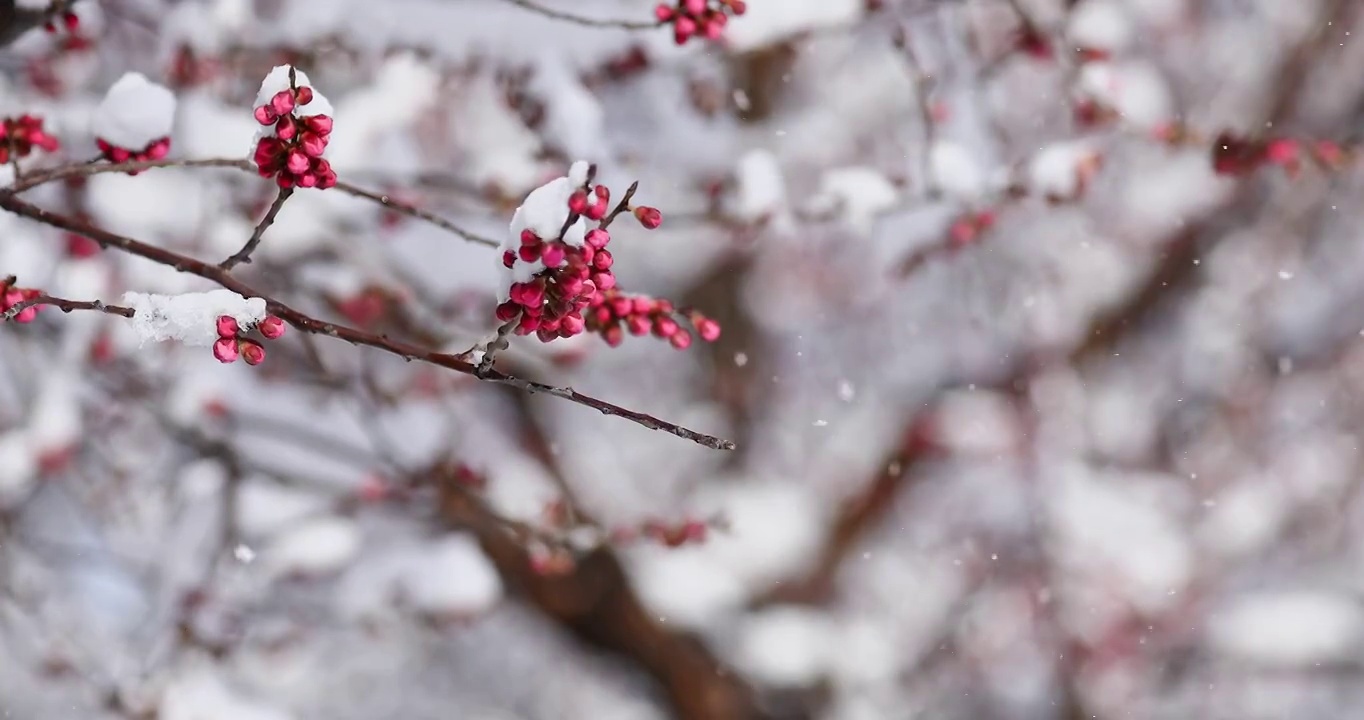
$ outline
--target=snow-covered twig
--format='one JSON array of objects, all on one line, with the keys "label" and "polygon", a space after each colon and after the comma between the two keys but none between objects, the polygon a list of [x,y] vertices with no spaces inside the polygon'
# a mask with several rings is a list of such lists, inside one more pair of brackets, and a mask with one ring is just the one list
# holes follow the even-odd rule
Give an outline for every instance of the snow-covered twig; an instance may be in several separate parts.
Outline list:
[{"label": "snow-covered twig", "polygon": [[230,270],[239,264],[251,262],[250,256],[255,250],[261,241],[265,230],[272,225],[283,205],[293,193],[293,188],[280,188],[277,196],[260,222],[256,225],[250,238],[239,251],[219,264],[225,270]]},{"label": "snow-covered twig", "polygon": [[605,28],[613,28],[633,30],[644,30],[656,28],[663,24],[656,20],[640,21],[600,19],[589,18],[543,6],[530,0],[504,0],[511,4],[550,18],[588,27]]},{"label": "snow-covered twig", "polygon": [[132,238],[107,231],[75,218],[45,210],[21,199],[12,191],[0,191],[0,208],[25,218],[89,238],[105,248],[114,248],[177,270],[207,279],[244,297],[264,299],[270,312],[304,333],[332,337],[355,345],[375,348],[410,361],[420,361],[528,392],[548,394],[595,410],[605,415],[620,417],[647,428],[664,432],[713,449],[731,450],[736,448],[734,442],[703,433],[581,393],[570,387],[560,387],[523,379],[494,370],[480,373],[475,365],[454,354],[443,353],[312,317],[247,285],[222,268]]}]

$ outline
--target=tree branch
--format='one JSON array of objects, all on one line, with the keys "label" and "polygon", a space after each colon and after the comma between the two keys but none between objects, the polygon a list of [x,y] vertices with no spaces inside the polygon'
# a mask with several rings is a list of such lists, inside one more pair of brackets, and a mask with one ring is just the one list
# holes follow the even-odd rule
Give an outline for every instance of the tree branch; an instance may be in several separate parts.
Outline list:
[{"label": "tree branch", "polygon": [[242,248],[236,253],[218,265],[225,270],[230,270],[239,264],[251,262],[250,256],[258,246],[262,239],[265,231],[275,220],[284,203],[293,193],[293,188],[280,188],[278,194],[265,215],[255,227],[251,236]]},{"label": "tree branch", "polygon": [[127,307],[114,305],[107,305],[100,301],[76,301],[44,295],[19,302],[0,315],[0,322],[7,322],[13,320],[18,314],[31,307],[42,305],[58,307],[66,314],[76,310],[90,310],[130,318],[135,315],[135,309]]},{"label": "tree branch", "polygon": [[[73,177],[85,177],[105,173],[139,171],[164,168],[222,168],[235,169],[255,174],[255,167],[249,161],[226,158],[211,158],[194,160],[178,159],[110,164],[102,163],[93,164],[87,163],[73,164],[27,174],[12,186],[11,192],[20,193],[44,184]],[[457,235],[470,242],[495,248],[501,244],[495,240],[480,236],[434,214],[396,201],[389,196],[364,189],[349,183],[339,182],[332,189],[378,203],[391,210],[429,223]]]},{"label": "tree branch", "polygon": [[523,379],[493,370],[478,374],[476,366],[453,355],[439,352],[314,318],[264,294],[239,280],[222,268],[124,236],[109,232],[79,220],[42,209],[19,198],[12,191],[0,191],[0,208],[37,222],[90,238],[104,248],[115,248],[144,259],[210,280],[245,297],[259,297],[265,300],[270,311],[302,332],[332,337],[355,345],[375,348],[411,361],[420,361],[528,392],[549,394],[593,409],[605,415],[620,417],[650,429],[665,432],[713,449],[732,450],[735,446],[733,442],[689,429],[644,413],[633,411],[577,391],[570,387],[559,387]]},{"label": "tree branch", "polygon": [[530,0],[504,0],[506,2],[543,16],[587,27],[602,28],[613,28],[631,30],[644,30],[658,28],[662,23],[655,21],[636,21],[599,19],[589,18],[546,7]]}]

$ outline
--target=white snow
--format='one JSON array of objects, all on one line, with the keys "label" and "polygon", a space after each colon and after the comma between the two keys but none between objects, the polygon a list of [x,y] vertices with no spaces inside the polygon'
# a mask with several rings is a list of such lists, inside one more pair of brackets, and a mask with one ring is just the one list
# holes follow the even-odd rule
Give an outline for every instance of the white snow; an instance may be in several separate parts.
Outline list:
[{"label": "white snow", "polygon": [[866,6],[865,0],[766,0],[748,3],[746,14],[731,18],[722,41],[733,51],[751,50],[775,43],[799,33],[820,28],[852,24],[863,16]]},{"label": "white snow", "polygon": [[1157,612],[1181,601],[1180,595],[1190,582],[1194,571],[1192,554],[1188,540],[1171,514],[1152,503],[1145,491],[1151,489],[1135,477],[1103,475],[1072,465],[1053,472],[1060,485],[1049,495],[1062,536],[1066,541],[1069,563],[1082,573],[1106,579],[1107,586],[1144,611]]},{"label": "white snow", "polygon": [[221,679],[207,670],[191,672],[173,680],[165,690],[157,716],[161,720],[291,720],[292,715],[261,702],[247,698],[227,686]]},{"label": "white snow", "polygon": [[286,530],[290,526],[323,511],[327,506],[327,498],[318,494],[285,486],[264,478],[251,477],[242,482],[238,490],[234,520],[240,533],[249,538],[261,537]]},{"label": "white snow", "polygon": [[948,141],[937,141],[930,150],[930,171],[936,188],[951,197],[968,200],[979,198],[986,190],[986,175],[978,160],[971,151],[959,143]]},{"label": "white snow", "polygon": [[453,534],[423,548],[399,579],[401,593],[414,609],[436,615],[471,616],[487,612],[501,599],[503,590],[500,576],[475,539],[467,534]]},{"label": "white snow", "polygon": [[830,670],[831,655],[836,652],[837,642],[829,616],[824,612],[805,608],[779,607],[761,613],[749,618],[743,627],[739,637],[738,665],[762,683],[779,687],[800,687],[813,684]]},{"label": "white snow", "polygon": [[1083,180],[1093,172],[1099,156],[1091,144],[1084,141],[1054,143],[1043,148],[1033,157],[1030,166],[1030,178],[1033,188],[1046,197],[1064,200],[1075,199],[1083,188]]},{"label": "white snow", "polygon": [[1124,8],[1112,0],[1085,0],[1071,14],[1067,33],[1070,40],[1077,47],[1114,53],[1122,51],[1130,47],[1134,38],[1134,28]]},{"label": "white snow", "polygon": [[133,308],[136,312],[130,323],[143,343],[175,340],[192,347],[209,347],[217,340],[216,319],[223,315],[232,316],[244,329],[252,327],[266,316],[266,301],[261,298],[245,298],[230,290],[220,289],[206,292],[175,295],[152,295],[130,292],[123,295],[122,304]]},{"label": "white snow", "polygon": [[[532,191],[514,213],[501,249],[516,252],[521,246],[521,233],[528,228],[545,241],[558,238],[569,215],[568,202],[573,193],[584,185],[590,165],[584,161],[578,161],[571,166],[568,175],[554,179]],[[512,282],[524,282],[546,267],[542,261],[526,262],[518,259],[511,269],[504,268],[504,273],[509,279],[500,289],[502,301],[506,299]],[[580,217],[563,234],[562,239],[568,245],[582,247],[589,227],[586,217]],[[502,263],[502,253],[498,252],[496,262]]]},{"label": "white snow", "polygon": [[0,435],[0,508],[6,508],[23,499],[28,493],[37,477],[38,469],[38,460],[34,445],[27,433],[20,431],[13,431]]},{"label": "white snow", "polygon": [[822,176],[818,193],[810,201],[811,209],[817,212],[839,211],[848,224],[860,232],[869,232],[877,215],[893,208],[899,200],[899,191],[881,172],[869,167],[846,167],[828,171]]},{"label": "white snow", "polygon": [[115,146],[134,151],[140,151],[155,141],[170,136],[175,117],[176,98],[168,88],[152,82],[140,73],[131,72],[122,76],[108,91],[91,116],[91,133]]},{"label": "white snow", "polygon": [[41,389],[36,398],[30,413],[28,428],[28,438],[37,453],[58,452],[63,451],[79,443],[84,426],[79,395],[81,389],[80,376],[70,365],[51,369],[43,378]]},{"label": "white snow", "polygon": [[1168,84],[1157,68],[1149,63],[1133,61],[1124,63],[1106,62],[1086,63],[1081,70],[1078,84],[1083,92],[1105,106],[1114,109],[1125,123],[1137,129],[1150,130],[1170,121],[1174,115],[1174,101]]},{"label": "white snow", "polygon": [[1319,591],[1294,590],[1277,592],[1265,592],[1236,599],[1224,610],[1211,618],[1208,631],[1210,641],[1220,652],[1244,661],[1275,666],[1290,667],[1336,661],[1347,661],[1357,656],[1359,644],[1364,635],[1364,619],[1357,601],[1343,595]]},{"label": "white snow", "polygon": [[360,549],[361,533],[355,521],[338,517],[317,518],[298,525],[276,537],[269,545],[263,556],[276,575],[293,575],[314,576],[330,574],[342,569],[351,562]]},{"label": "white snow", "polygon": [[781,168],[774,154],[766,150],[751,150],[739,160],[735,174],[736,188],[733,212],[740,219],[746,221],[757,221],[778,211],[784,206],[786,198],[785,182]]}]

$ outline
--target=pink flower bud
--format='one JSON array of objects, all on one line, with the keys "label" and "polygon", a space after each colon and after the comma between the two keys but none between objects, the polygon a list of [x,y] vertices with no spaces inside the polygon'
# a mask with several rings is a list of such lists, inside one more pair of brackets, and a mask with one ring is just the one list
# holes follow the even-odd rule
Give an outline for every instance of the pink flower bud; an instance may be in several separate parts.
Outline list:
[{"label": "pink flower bud", "polygon": [[586,234],[585,241],[587,245],[597,250],[605,248],[611,239],[609,233],[605,230],[599,228],[591,230]]},{"label": "pink flower bud", "polygon": [[513,267],[516,259],[516,254],[509,250],[503,253],[503,257],[502,259],[504,267],[509,269]]},{"label": "pink flower bud", "polygon": [[263,362],[265,358],[265,349],[260,345],[250,341],[240,341],[240,350],[242,358],[250,365],[255,366]]},{"label": "pink flower bud", "polygon": [[258,328],[261,334],[268,339],[277,339],[285,333],[286,325],[282,319],[273,315],[268,315],[259,323]]},{"label": "pink flower bud", "polygon": [[562,319],[560,330],[566,338],[582,333],[585,327],[585,322],[581,316],[576,314],[571,314]]},{"label": "pink flower bud", "polygon": [[650,331],[651,322],[646,316],[636,315],[628,316],[627,325],[631,334],[637,336],[641,336],[646,334]]},{"label": "pink flower bud", "polygon": [[643,227],[647,229],[656,229],[661,225],[662,219],[662,214],[658,209],[651,207],[642,206],[634,208],[633,214]]},{"label": "pink flower bud", "polygon": [[299,88],[296,92],[296,101],[298,105],[306,105],[312,102],[314,95],[313,90],[309,87],[305,86]]},{"label": "pink flower bud", "polygon": [[580,190],[575,192],[569,197],[568,206],[571,213],[578,214],[584,214],[587,209],[587,194]]},{"label": "pink flower bud", "polygon": [[540,246],[536,245],[527,245],[521,247],[518,252],[519,258],[525,262],[535,262],[540,258],[541,252]]},{"label": "pink flower bud", "polygon": [[532,229],[527,228],[520,232],[520,241],[522,245],[535,245],[541,242],[541,240]]},{"label": "pink flower bud", "polygon": [[324,115],[314,115],[308,116],[303,119],[304,124],[312,131],[323,136],[329,135],[333,128],[333,120],[330,116]]},{"label": "pink flower bud", "polygon": [[609,272],[600,272],[593,275],[592,280],[597,288],[603,291],[613,289],[616,285],[616,279],[613,274]]},{"label": "pink flower bud", "polygon": [[275,133],[277,138],[286,142],[292,140],[297,136],[299,125],[294,120],[292,116],[286,116],[280,118],[275,125]]},{"label": "pink flower bud", "polygon": [[721,331],[720,324],[710,318],[698,317],[694,323],[696,330],[703,340],[707,342],[715,342],[719,338]]},{"label": "pink flower bud", "polygon": [[319,178],[315,174],[309,173],[305,173],[298,176],[297,183],[299,187],[310,188],[317,186],[319,182]]},{"label": "pink flower bud", "polygon": [[301,152],[295,151],[291,151],[288,155],[286,161],[286,168],[292,173],[296,175],[300,175],[307,172],[311,166],[311,162],[308,157]]},{"label": "pink flower bud", "polygon": [[666,317],[660,317],[655,319],[653,328],[655,336],[666,338],[672,336],[680,331],[678,324],[673,319]]},{"label": "pink flower bud", "polygon": [[684,9],[689,15],[698,16],[705,12],[707,4],[706,0],[685,0],[683,4]]},{"label": "pink flower bud", "polygon": [[276,121],[277,116],[269,105],[264,105],[254,109],[254,117],[260,125],[271,125]]},{"label": "pink flower bud", "polygon": [[508,322],[517,316],[520,312],[520,307],[514,302],[510,300],[500,304],[496,308],[495,316],[499,322]]},{"label": "pink flower bud", "polygon": [[619,347],[623,342],[624,338],[624,334],[619,325],[612,325],[603,331],[602,336],[606,343],[612,347]]},{"label": "pink flower bud", "polygon": [[300,138],[300,146],[303,151],[308,157],[317,158],[321,157],[327,146],[327,142],[325,138],[313,132],[304,132]]},{"label": "pink flower bud", "polygon": [[170,138],[162,138],[149,146],[146,153],[149,160],[157,161],[166,157],[170,147]]},{"label": "pink flower bud", "polygon": [[688,348],[692,342],[692,337],[690,333],[685,330],[679,330],[668,337],[669,341],[674,348],[681,350]]},{"label": "pink flower bud", "polygon": [[212,349],[214,357],[222,363],[227,364],[235,362],[237,360],[239,353],[237,340],[233,337],[220,337],[213,345]]},{"label": "pink flower bud", "polygon": [[656,6],[654,11],[656,17],[659,22],[664,23],[671,21],[676,13],[673,7],[663,3],[661,3]]},{"label": "pink flower bud", "polygon": [[683,16],[678,18],[674,23],[674,40],[677,45],[685,44],[690,37],[695,34],[697,27],[695,22],[687,17]]},{"label": "pink flower bud", "polygon": [[556,242],[547,246],[542,253],[542,259],[545,265],[550,268],[556,268],[563,264],[566,257],[566,250],[562,244]]},{"label": "pink flower bud", "polygon": [[217,333],[220,338],[235,338],[239,332],[239,326],[237,321],[232,316],[224,315],[217,318],[216,325],[216,329]]},{"label": "pink flower bud", "polygon": [[290,115],[296,106],[291,92],[287,90],[282,90],[277,93],[271,98],[270,105],[273,112],[278,116]]},{"label": "pink flower bud", "polygon": [[610,252],[606,250],[601,250],[595,254],[592,263],[593,266],[596,270],[603,271],[609,270],[613,264],[613,258]]}]

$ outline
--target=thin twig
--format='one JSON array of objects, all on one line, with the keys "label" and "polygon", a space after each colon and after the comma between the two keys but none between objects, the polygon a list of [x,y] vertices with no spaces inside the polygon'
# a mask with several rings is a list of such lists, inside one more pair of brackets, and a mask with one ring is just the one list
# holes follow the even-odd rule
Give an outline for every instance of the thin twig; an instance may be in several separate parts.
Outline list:
[{"label": "thin twig", "polygon": [[293,188],[280,188],[274,201],[264,216],[254,229],[252,235],[241,249],[218,265],[225,270],[230,270],[239,264],[251,262],[250,256],[260,244],[265,230],[273,224],[284,203],[293,193]]},{"label": "thin twig", "polygon": [[663,24],[657,20],[649,21],[615,20],[589,18],[546,7],[530,0],[504,0],[509,3],[535,13],[554,19],[568,22],[587,27],[604,28],[612,28],[632,30],[647,30],[659,27]]},{"label": "thin twig", "polygon": [[498,353],[510,346],[508,337],[519,324],[521,319],[521,314],[517,313],[515,317],[498,327],[495,337],[490,341],[485,349],[484,354],[477,368],[477,375],[482,376],[487,374],[492,368]]},{"label": "thin twig", "polygon": [[457,235],[470,242],[495,248],[501,246],[498,241],[475,234],[431,213],[397,201],[389,195],[371,191],[343,182],[338,182],[334,187],[342,192],[373,201],[397,212],[418,218]]},{"label": "thin twig", "polygon": [[56,307],[67,313],[77,310],[90,310],[130,318],[135,315],[135,309],[127,307],[114,305],[108,305],[100,301],[78,301],[59,298],[45,295],[41,295],[17,303],[0,315],[0,322],[7,322],[12,320],[25,310],[32,307],[43,305]]},{"label": "thin twig", "polygon": [[[31,173],[13,185],[12,192],[20,193],[37,186],[72,177],[81,177],[114,172],[126,172],[165,168],[226,168],[255,173],[255,168],[249,161],[226,158],[211,158],[194,160],[178,159],[110,164],[74,164]],[[396,201],[388,195],[370,191],[345,182],[338,182],[334,189],[350,195],[376,202],[393,211],[422,220],[459,236],[467,241],[491,247],[498,247],[499,243],[495,240],[478,235],[436,215]]]},{"label": "thin twig", "polygon": [[570,387],[559,387],[523,379],[493,370],[478,374],[476,366],[452,354],[436,352],[425,348],[311,317],[251,287],[220,267],[191,258],[172,251],[107,231],[80,220],[45,210],[21,199],[12,192],[0,190],[0,208],[37,222],[90,238],[104,248],[115,248],[150,261],[207,279],[244,297],[258,297],[265,300],[270,311],[301,332],[332,337],[355,345],[376,348],[410,361],[420,361],[528,392],[552,395],[598,411],[603,414],[620,417],[650,429],[662,431],[713,449],[732,450],[735,446],[733,442],[706,434],[578,392]]}]

